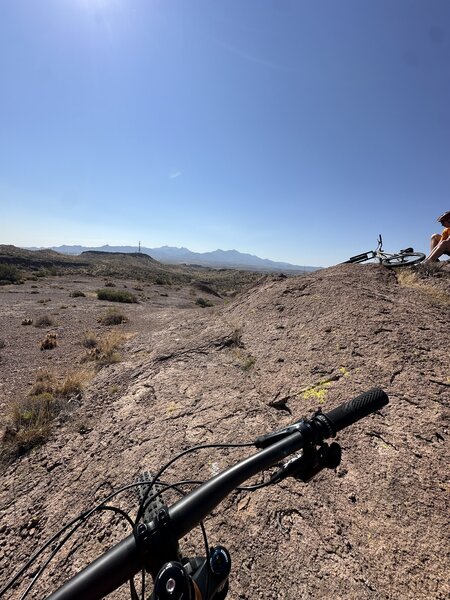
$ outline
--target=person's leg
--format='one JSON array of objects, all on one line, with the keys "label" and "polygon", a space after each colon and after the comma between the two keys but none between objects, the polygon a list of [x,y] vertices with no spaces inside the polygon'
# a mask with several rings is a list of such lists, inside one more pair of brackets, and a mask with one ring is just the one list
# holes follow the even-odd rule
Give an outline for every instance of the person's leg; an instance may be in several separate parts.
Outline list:
[{"label": "person's leg", "polygon": [[430,245],[430,252],[432,252],[439,242],[441,238],[441,235],[439,234],[434,234],[431,236]]},{"label": "person's leg", "polygon": [[450,252],[450,239],[444,241],[440,241],[433,249],[429,255],[425,260],[430,262],[437,261],[442,255]]}]

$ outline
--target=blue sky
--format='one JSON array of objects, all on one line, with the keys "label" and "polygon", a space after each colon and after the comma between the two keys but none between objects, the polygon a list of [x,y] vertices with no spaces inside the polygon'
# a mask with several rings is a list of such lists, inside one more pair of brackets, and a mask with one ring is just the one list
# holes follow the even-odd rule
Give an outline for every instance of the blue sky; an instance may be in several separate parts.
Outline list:
[{"label": "blue sky", "polygon": [[128,244],[184,246],[196,251],[233,248],[267,258],[301,264],[328,266],[374,246],[380,232],[389,251],[411,245],[426,252],[430,234],[440,230],[434,219],[450,207],[450,1],[441,0],[0,0],[0,242],[24,246]]}]

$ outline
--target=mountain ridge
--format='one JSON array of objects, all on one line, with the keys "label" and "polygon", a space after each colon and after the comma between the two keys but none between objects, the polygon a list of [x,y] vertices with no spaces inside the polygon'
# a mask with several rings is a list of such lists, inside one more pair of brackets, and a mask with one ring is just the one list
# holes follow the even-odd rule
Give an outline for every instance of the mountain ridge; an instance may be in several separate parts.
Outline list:
[{"label": "mountain ridge", "polygon": [[[159,262],[171,264],[194,264],[216,268],[233,268],[269,271],[311,272],[319,269],[322,267],[295,265],[287,262],[273,261],[269,259],[263,259],[255,255],[240,252],[234,249],[228,250],[219,249],[203,253],[191,251],[186,247],[165,246],[154,248],[140,247],[140,253],[147,254]],[[107,244],[102,246],[95,247],[76,245],[69,245],[53,246],[48,249],[67,255],[80,255],[86,252],[109,252],[136,253],[138,249],[134,246],[111,246]],[[27,250],[40,250],[43,248],[31,247]]]}]

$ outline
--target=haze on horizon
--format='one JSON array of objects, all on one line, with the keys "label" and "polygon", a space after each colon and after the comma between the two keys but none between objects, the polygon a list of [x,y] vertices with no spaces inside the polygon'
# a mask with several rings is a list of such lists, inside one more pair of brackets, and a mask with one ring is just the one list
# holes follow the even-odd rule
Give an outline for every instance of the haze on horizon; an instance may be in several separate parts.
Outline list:
[{"label": "haze on horizon", "polygon": [[368,0],[317,1],[260,0],[216,2],[172,0],[19,0],[0,3],[0,197],[1,209],[0,242],[19,246],[102,245],[184,246],[195,252],[229,249],[299,265],[329,266],[374,246],[380,232],[389,251],[410,245],[426,253],[430,234],[440,230],[435,218],[450,207],[450,3],[445,0]]}]

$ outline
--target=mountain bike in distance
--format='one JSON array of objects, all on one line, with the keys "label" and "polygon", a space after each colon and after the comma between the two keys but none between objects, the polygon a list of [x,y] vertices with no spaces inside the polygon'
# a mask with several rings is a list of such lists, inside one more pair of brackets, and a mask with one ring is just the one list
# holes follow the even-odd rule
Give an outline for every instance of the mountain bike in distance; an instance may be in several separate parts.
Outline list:
[{"label": "mountain bike in distance", "polygon": [[341,264],[355,263],[359,263],[371,261],[376,262],[386,267],[395,268],[412,266],[421,263],[426,257],[425,253],[415,252],[413,248],[407,248],[395,254],[385,252],[382,248],[382,238],[379,234],[377,248],[353,257]]},{"label": "mountain bike in distance", "polygon": [[[302,419],[286,427],[260,436],[248,443],[234,444],[208,444],[187,449],[172,459],[153,476],[146,474],[136,482],[111,493],[98,504],[73,519],[47,541],[9,581],[0,591],[0,597],[25,582],[26,587],[19,599],[36,598],[33,587],[51,561],[75,532],[80,533],[80,529],[94,513],[107,510],[114,511],[130,524],[133,532],[50,595],[46,600],[99,600],[129,581],[131,600],[147,599],[152,600],[224,600],[227,596],[231,563],[230,553],[223,545],[209,546],[202,522],[234,489],[249,492],[276,484],[288,477],[307,482],[325,468],[336,469],[341,460],[341,447],[335,442],[328,445],[324,440],[334,437],[340,431],[386,406],[389,400],[385,392],[376,387],[325,413],[318,411],[309,419]],[[178,459],[191,452],[206,448],[251,447],[255,447],[258,451],[204,482],[188,479],[172,484],[161,481],[162,473]],[[180,553],[179,540],[197,525],[201,525],[205,544],[205,556],[185,557]],[[124,510],[111,506],[112,499],[133,487],[138,490],[139,508],[134,520]],[[174,490],[183,497],[169,506],[162,502],[160,496],[168,490]],[[261,483],[241,487],[249,478],[269,470]],[[146,590],[145,571],[150,573],[153,579],[153,591]],[[139,595],[133,579],[141,570],[142,576]],[[187,494],[184,490],[186,486],[195,488]]]}]

